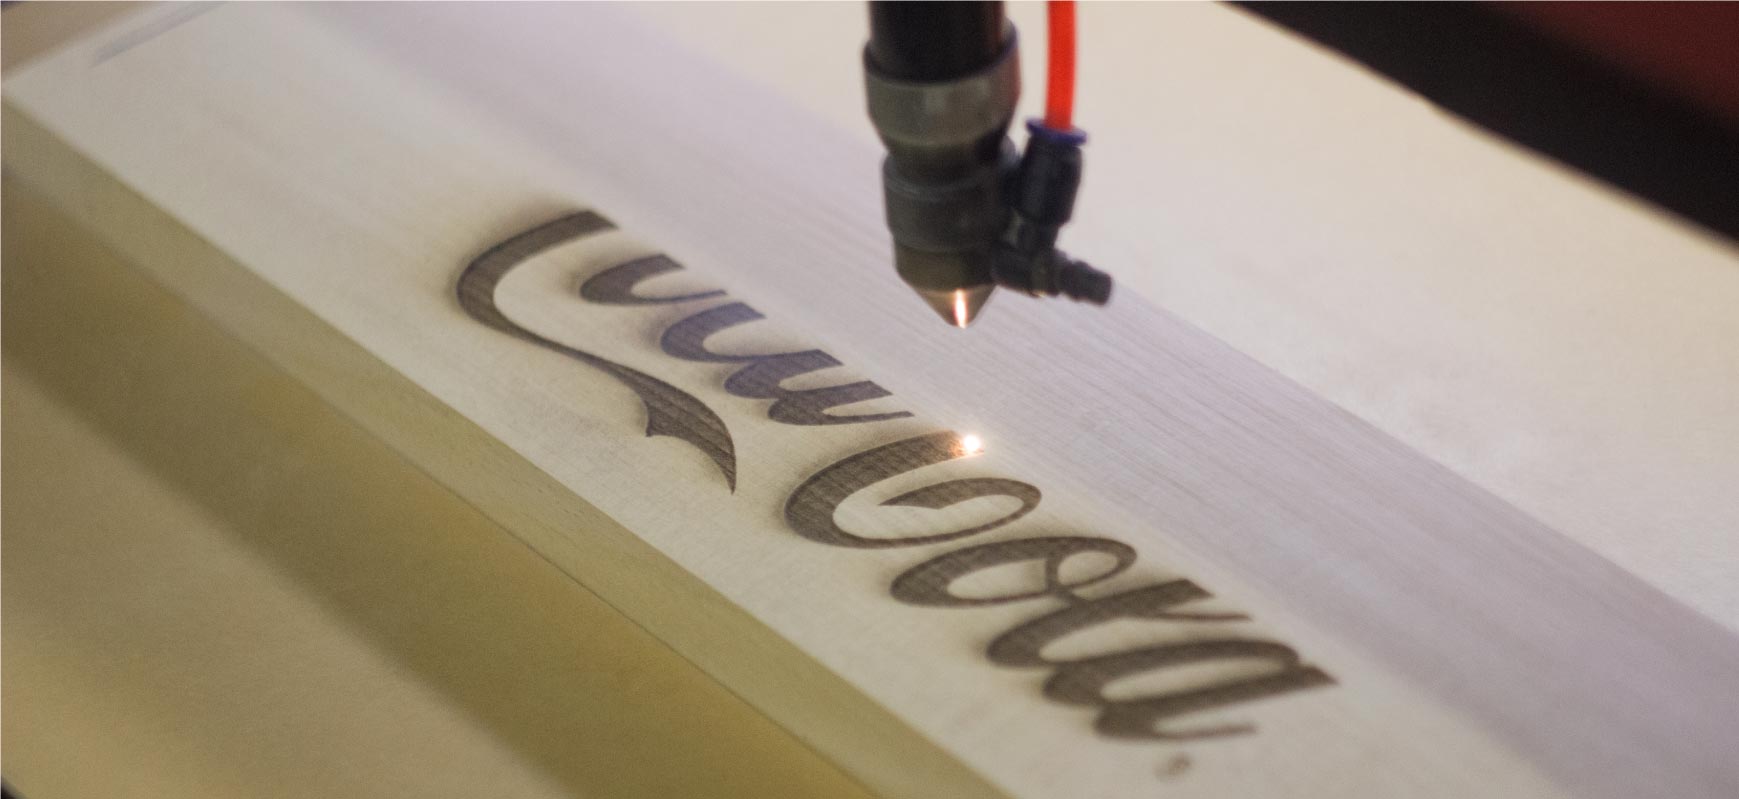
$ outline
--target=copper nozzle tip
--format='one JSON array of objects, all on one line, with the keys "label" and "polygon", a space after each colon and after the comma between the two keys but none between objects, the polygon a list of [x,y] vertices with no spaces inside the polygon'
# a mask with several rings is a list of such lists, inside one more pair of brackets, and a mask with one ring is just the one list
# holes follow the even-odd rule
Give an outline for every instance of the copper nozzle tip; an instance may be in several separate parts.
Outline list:
[{"label": "copper nozzle tip", "polygon": [[917,290],[921,298],[946,322],[952,326],[965,329],[975,320],[994,290],[994,285],[980,285],[951,291]]}]

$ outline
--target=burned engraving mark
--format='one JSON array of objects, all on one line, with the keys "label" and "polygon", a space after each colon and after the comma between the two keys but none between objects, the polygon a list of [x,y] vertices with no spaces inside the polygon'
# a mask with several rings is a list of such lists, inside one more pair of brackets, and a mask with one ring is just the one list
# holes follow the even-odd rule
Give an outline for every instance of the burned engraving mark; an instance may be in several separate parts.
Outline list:
[{"label": "burned engraving mark", "polygon": [[[1008,540],[951,551],[913,567],[896,578],[889,588],[895,599],[908,604],[937,607],[960,607],[998,604],[1053,596],[1071,598],[1070,590],[1100,582],[1121,573],[1135,563],[1137,558],[1134,548],[1124,543],[1105,538],[1074,536],[1047,536]],[[992,596],[962,596],[951,591],[954,583],[975,573],[1022,562],[1043,563],[1043,583],[1032,590]],[[1062,573],[1063,564],[1071,558],[1091,554],[1109,557],[1112,562],[1106,567],[1081,579],[1067,580]]]},{"label": "burned engraving mark", "polygon": [[653,305],[678,303],[725,296],[723,289],[660,297],[648,297],[634,293],[634,289],[641,281],[672,272],[684,270],[684,266],[664,255],[658,254],[632,260],[609,268],[583,281],[579,288],[580,296],[591,303],[614,305]]},{"label": "burned engraving mark", "polygon": [[1042,498],[1039,489],[1022,481],[1000,478],[964,478],[935,483],[887,500],[882,505],[941,509],[979,497],[1008,496],[1017,499],[1021,506],[996,520],[944,533],[901,538],[865,537],[846,531],[834,520],[837,507],[856,492],[908,471],[962,457],[954,432],[942,431],[897,441],[848,457],[816,473],[791,493],[784,511],[788,523],[800,536],[822,543],[857,548],[885,548],[935,543],[971,536],[1013,522],[1034,509]]},{"label": "burned engraving mark", "polygon": [[[699,399],[661,380],[618,363],[534,333],[509,319],[495,303],[495,289],[509,272],[536,255],[563,243],[616,228],[609,220],[591,211],[572,213],[528,229],[487,250],[465,267],[457,283],[457,298],[462,308],[474,319],[490,327],[553,350],[608,375],[633,391],[641,401],[647,415],[646,436],[672,436],[697,448],[717,465],[733,493],[737,482],[734,443],[725,423]],[[676,300],[636,298],[643,302],[667,302]],[[661,266],[655,262],[640,268],[647,269]]]},{"label": "burned engraving mark", "polygon": [[[1075,633],[1122,619],[1186,622],[1245,621],[1243,614],[1180,611],[1173,607],[1212,597],[1210,593],[1188,580],[1174,580],[1089,599],[1064,588],[1054,593],[1069,602],[1065,607],[1025,622],[1000,635],[988,647],[987,656],[995,664],[1018,667],[1048,667],[1056,669],[1044,688],[1045,696],[1061,703],[1094,706],[1101,710],[1094,728],[1108,737],[1179,741],[1252,733],[1254,725],[1240,723],[1179,728],[1165,724],[1172,718],[1334,683],[1333,678],[1314,666],[1303,663],[1295,649],[1277,642],[1233,637],[1165,644],[1076,659],[1053,659],[1042,654],[1047,645]],[[1246,661],[1266,661],[1272,668],[1258,677],[1226,675],[1207,684],[1130,699],[1112,700],[1103,689],[1122,678],[1195,664]]]},{"label": "burned engraving mark", "polygon": [[[1249,621],[1246,615],[1191,608],[1213,595],[1187,578],[1116,588],[1101,585],[1127,573],[1138,562],[1135,547],[1109,537],[1045,534],[968,545],[930,556],[896,576],[888,589],[896,601],[918,607],[965,608],[1027,603],[1046,606],[992,638],[983,656],[998,667],[1047,670],[1042,695],[1055,703],[1092,709],[1095,731],[1103,737],[1178,743],[1254,733],[1254,723],[1219,717],[1249,703],[1336,683],[1285,643],[1236,634],[1216,625]],[[786,498],[783,517],[792,531],[809,541],[858,550],[927,546],[966,539],[1010,526],[1036,509],[1043,495],[1036,485],[1004,477],[970,476],[937,479],[879,503],[883,506],[944,510],[979,498],[1008,497],[1018,506],[991,520],[956,520],[944,531],[846,530],[836,521],[837,511],[854,495],[910,472],[977,454],[970,438],[942,430],[869,447],[842,457],[799,483]],[[507,318],[494,301],[497,285],[514,267],[559,244],[616,228],[592,212],[577,212],[533,227],[488,250],[465,268],[458,281],[458,302],[473,319],[596,368],[633,390],[647,409],[646,434],[677,437],[709,455],[735,490],[736,466],[733,439],[720,418],[697,398],[645,373],[533,333]],[[755,354],[729,352],[707,346],[712,336],[764,317],[744,302],[710,304],[665,327],[658,342],[664,354],[684,361],[741,365],[722,384],[732,396],[772,400],[766,416],[787,425],[829,425],[908,418],[909,412],[834,415],[835,407],[891,396],[874,382],[858,381],[806,389],[785,388],[783,382],[842,364],[821,349]],[[684,268],[663,254],[618,263],[580,282],[577,294],[589,303],[622,306],[663,306],[723,298],[726,292],[641,293],[640,283]],[[1120,644],[1088,654],[1063,655],[1061,641],[1100,636],[1129,620],[1187,627],[1177,640]],[[1192,759],[1180,752],[1157,772],[1165,779],[1190,771]]]},{"label": "burned engraving mark", "polygon": [[771,420],[794,425],[821,425],[871,422],[910,417],[907,411],[844,415],[827,413],[831,408],[890,396],[890,392],[869,380],[811,389],[797,390],[783,388],[781,382],[804,374],[843,365],[832,356],[816,349],[770,354],[740,354],[716,352],[705,347],[706,340],[715,334],[741,324],[763,319],[763,315],[744,303],[736,302],[697,312],[669,327],[662,336],[660,346],[666,354],[688,361],[746,363],[723,384],[727,392],[738,397],[775,400],[766,412]]},{"label": "burned engraving mark", "polygon": [[[918,607],[967,607],[1058,600],[1062,606],[1022,622],[993,639],[985,653],[990,662],[1006,667],[1051,669],[1043,695],[1060,704],[1090,706],[1098,711],[1094,729],[1105,737],[1176,742],[1253,733],[1255,725],[1239,722],[1180,725],[1178,718],[1334,683],[1333,679],[1283,643],[1220,634],[1208,639],[1158,644],[1074,658],[1047,657],[1046,646],[1081,632],[1123,619],[1198,624],[1247,621],[1245,614],[1191,610],[1181,607],[1213,596],[1189,580],[1172,580],[1093,597],[1080,590],[1117,576],[1137,562],[1135,548],[1107,537],[1038,535],[958,548],[917,564],[895,578],[889,592],[897,600]],[[842,529],[834,519],[839,506],[853,494],[898,475],[965,456],[956,433],[942,431],[882,445],[848,456],[814,474],[790,493],[785,510],[787,523],[799,535],[818,542],[851,548],[880,548],[933,544],[974,536],[1010,524],[1033,510],[1042,498],[1037,486],[1006,478],[970,477],[936,482],[885,501],[883,505],[939,509],[979,497],[1006,496],[1020,500],[1020,507],[992,521],[942,533],[901,537],[859,535]],[[1221,667],[1241,664],[1243,669],[1217,668],[1209,681],[1125,698],[1107,692],[1112,683],[1151,674],[1173,674],[1203,665]],[[1024,586],[990,595],[957,594],[955,586],[973,576],[1020,563],[1041,565],[1041,575]],[[1080,557],[1098,565],[1065,573],[1065,564]],[[1252,677],[1250,663],[1261,667]]]}]

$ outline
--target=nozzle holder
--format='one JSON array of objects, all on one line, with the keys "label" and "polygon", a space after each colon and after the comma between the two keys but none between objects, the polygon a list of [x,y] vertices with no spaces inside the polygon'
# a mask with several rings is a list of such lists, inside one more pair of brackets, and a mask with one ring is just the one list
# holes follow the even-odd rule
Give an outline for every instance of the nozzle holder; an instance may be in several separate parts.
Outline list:
[{"label": "nozzle holder", "polygon": [[996,242],[1007,226],[1008,212],[1003,191],[1019,159],[1007,135],[1020,92],[1018,42],[1011,28],[997,60],[977,72],[948,80],[920,81],[894,78],[878,67],[867,47],[864,59],[868,113],[889,154],[882,165],[885,219],[893,238],[897,271],[909,285],[927,295],[993,287],[992,264]]}]

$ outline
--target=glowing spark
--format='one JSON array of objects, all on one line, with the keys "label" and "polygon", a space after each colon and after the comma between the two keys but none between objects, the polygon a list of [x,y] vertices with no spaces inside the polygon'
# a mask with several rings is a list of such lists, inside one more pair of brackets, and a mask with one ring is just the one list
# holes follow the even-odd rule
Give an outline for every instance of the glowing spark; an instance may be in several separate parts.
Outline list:
[{"label": "glowing spark", "polygon": [[960,446],[963,456],[973,456],[979,454],[983,451],[983,441],[977,434],[966,434],[961,437],[960,442]]},{"label": "glowing spark", "polygon": [[963,290],[957,290],[953,292],[955,324],[961,328],[966,328],[969,321],[966,292]]}]

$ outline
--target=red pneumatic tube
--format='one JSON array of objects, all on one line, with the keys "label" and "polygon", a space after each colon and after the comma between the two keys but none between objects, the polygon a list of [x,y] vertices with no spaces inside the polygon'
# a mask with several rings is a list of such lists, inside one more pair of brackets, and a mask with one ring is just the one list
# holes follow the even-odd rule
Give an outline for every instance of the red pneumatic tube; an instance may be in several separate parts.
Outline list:
[{"label": "red pneumatic tube", "polygon": [[1048,4],[1048,75],[1046,112],[1044,119],[1045,126],[1054,130],[1067,131],[1072,127],[1075,79],[1075,4],[1073,0],[1051,0]]}]

